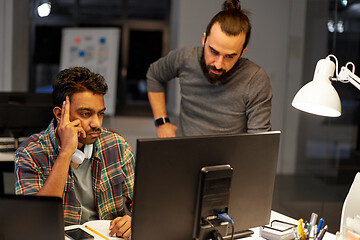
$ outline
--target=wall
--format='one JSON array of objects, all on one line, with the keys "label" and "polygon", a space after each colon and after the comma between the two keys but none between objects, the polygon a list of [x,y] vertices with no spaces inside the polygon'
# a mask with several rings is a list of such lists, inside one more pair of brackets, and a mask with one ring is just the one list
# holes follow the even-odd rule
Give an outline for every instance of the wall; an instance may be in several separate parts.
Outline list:
[{"label": "wall", "polygon": [[28,87],[28,51],[28,30],[29,26],[28,23],[28,0],[1,0],[0,3],[0,74],[0,91],[27,91]]},{"label": "wall", "polygon": [[13,2],[9,0],[0,1],[0,41],[0,91],[11,91],[11,63],[12,57],[11,53],[12,45],[12,30],[13,26],[12,21],[12,16]]}]

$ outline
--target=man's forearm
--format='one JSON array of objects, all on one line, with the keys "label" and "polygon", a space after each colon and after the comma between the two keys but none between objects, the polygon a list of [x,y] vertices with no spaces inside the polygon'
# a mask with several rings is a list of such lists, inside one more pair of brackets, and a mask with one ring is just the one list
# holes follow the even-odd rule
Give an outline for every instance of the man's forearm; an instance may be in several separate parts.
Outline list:
[{"label": "man's forearm", "polygon": [[37,195],[44,196],[53,196],[62,198],[66,181],[68,174],[70,162],[71,155],[66,154],[62,154],[60,153],[54,164],[54,165],[50,173],[43,186],[37,194]]},{"label": "man's forearm", "polygon": [[153,113],[154,119],[165,117],[167,116],[165,100],[165,93],[163,92],[149,92],[148,95],[149,100]]}]

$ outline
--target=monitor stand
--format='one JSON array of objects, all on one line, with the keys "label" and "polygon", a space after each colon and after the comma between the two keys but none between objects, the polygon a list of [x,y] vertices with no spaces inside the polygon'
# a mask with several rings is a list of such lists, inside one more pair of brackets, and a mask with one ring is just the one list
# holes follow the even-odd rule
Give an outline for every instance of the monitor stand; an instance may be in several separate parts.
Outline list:
[{"label": "monitor stand", "polygon": [[[254,233],[253,231],[248,229],[249,230],[239,231],[234,233],[234,239],[244,238],[245,237],[249,237]],[[231,238],[231,233],[230,235],[225,236],[224,235],[223,240],[230,240]]]}]

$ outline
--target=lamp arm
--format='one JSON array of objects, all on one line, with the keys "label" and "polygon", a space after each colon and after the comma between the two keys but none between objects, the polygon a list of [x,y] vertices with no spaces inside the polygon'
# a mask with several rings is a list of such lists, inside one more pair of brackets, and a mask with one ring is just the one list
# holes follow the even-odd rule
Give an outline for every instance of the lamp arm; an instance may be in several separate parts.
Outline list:
[{"label": "lamp arm", "polygon": [[335,73],[336,77],[338,76],[338,61],[335,55],[331,54],[330,54],[325,58],[328,59],[330,61],[331,56],[335,61],[335,68],[336,66],[335,71],[336,69]]},{"label": "lamp arm", "polygon": [[345,82],[349,82],[353,85],[359,90],[360,90],[360,78],[351,71],[346,67],[342,67],[340,72],[337,78],[338,81]]}]

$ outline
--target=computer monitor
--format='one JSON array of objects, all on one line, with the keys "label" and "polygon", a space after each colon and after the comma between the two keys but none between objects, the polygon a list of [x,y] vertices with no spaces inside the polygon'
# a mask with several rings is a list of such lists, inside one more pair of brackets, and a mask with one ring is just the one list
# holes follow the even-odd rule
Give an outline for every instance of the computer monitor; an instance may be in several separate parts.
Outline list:
[{"label": "computer monitor", "polygon": [[17,138],[22,137],[26,137],[34,133],[36,133],[46,129],[53,117],[52,108],[52,93],[40,93],[18,92],[0,92],[0,110],[1,114],[0,121],[0,136],[5,136]]},{"label": "computer monitor", "polygon": [[53,197],[27,196],[21,195],[0,195],[0,239],[5,239],[18,240],[29,239],[46,240],[50,239],[55,240],[64,240],[64,229],[63,206],[61,198]]},{"label": "computer monitor", "polygon": [[235,231],[241,231],[254,227],[268,224],[270,218],[280,138],[280,132],[266,132],[264,133],[229,135],[181,137],[161,139],[137,139],[137,146],[135,176],[134,199],[132,217],[132,240],[140,240],[171,239],[176,240],[193,239],[193,233],[196,215],[196,210],[200,171],[204,166],[211,166],[229,164],[233,169],[228,212],[235,222]]}]

